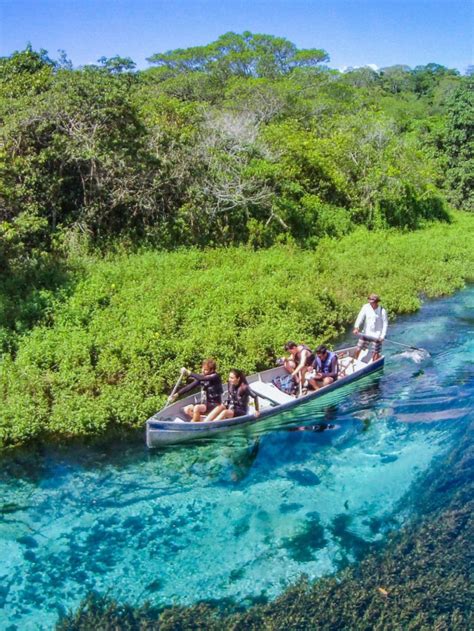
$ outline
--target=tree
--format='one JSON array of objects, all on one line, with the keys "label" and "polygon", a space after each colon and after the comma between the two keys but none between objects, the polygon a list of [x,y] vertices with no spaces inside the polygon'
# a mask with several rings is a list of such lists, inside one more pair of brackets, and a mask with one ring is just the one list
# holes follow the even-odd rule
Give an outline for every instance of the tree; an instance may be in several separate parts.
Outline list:
[{"label": "tree", "polygon": [[365,67],[351,68],[347,69],[344,73],[344,79],[351,85],[358,88],[371,88],[380,83],[379,73],[369,66],[363,66]]},{"label": "tree", "polygon": [[413,86],[413,79],[410,67],[405,65],[396,65],[380,69],[380,74],[382,87],[388,92],[396,94],[406,91],[410,91]]},{"label": "tree", "polygon": [[16,99],[22,96],[38,94],[46,90],[50,87],[52,81],[55,64],[48,56],[46,51],[42,49],[38,52],[34,51],[30,44],[22,51],[16,51],[9,57],[4,57],[0,58],[0,98]]},{"label": "tree", "polygon": [[232,32],[226,33],[209,45],[184,49],[178,49],[164,53],[159,53],[148,58],[148,62],[161,67],[165,67],[177,73],[188,72],[202,72],[211,73],[224,81],[233,76],[275,78],[289,73],[296,67],[310,67],[329,60],[329,56],[324,50],[318,49],[298,50],[295,45],[284,38],[260,34],[254,34],[247,31],[240,35]]},{"label": "tree", "polygon": [[102,56],[98,61],[101,67],[113,74],[119,74],[125,72],[130,72],[134,70],[136,66],[135,62],[129,57],[122,57],[117,55],[113,57],[109,58]]},{"label": "tree", "polygon": [[411,69],[400,65],[377,72],[365,67],[342,73],[323,66],[329,55],[322,49],[300,50],[285,38],[248,32],[224,34],[209,45],[171,51],[151,57],[153,68],[137,72],[130,57],[100,57],[98,64],[75,69],[63,53],[59,62],[29,48],[0,61],[0,218],[18,232],[17,218],[23,213],[22,235],[33,232],[36,218],[47,222],[44,243],[58,243],[63,235],[83,233],[96,242],[116,238],[153,241],[163,247],[186,243],[211,244],[250,241],[264,245],[286,237],[304,242],[325,234],[340,235],[353,225],[414,227],[424,218],[443,218],[444,205],[435,187],[441,185],[448,160],[453,192],[465,198],[471,186],[467,168],[461,172],[458,160],[465,161],[454,107],[444,153],[440,151],[446,107],[450,94],[464,78],[436,63]]},{"label": "tree", "polygon": [[52,76],[47,90],[16,102],[16,108],[5,115],[4,138],[3,184],[0,189],[3,200],[3,213],[6,218],[13,218],[23,211],[28,211],[48,220],[51,230],[78,222],[94,234],[128,223],[130,217],[121,213],[125,200],[130,200],[130,187],[142,188],[138,182],[140,169],[136,159],[144,132],[129,100],[129,82],[114,74],[95,68],[86,68],[80,71],[60,70]]},{"label": "tree", "polygon": [[414,92],[420,95],[432,95],[433,92],[437,85],[439,85],[440,81],[446,77],[455,77],[459,76],[459,72],[454,69],[449,69],[441,65],[435,63],[431,63],[424,66],[417,66],[412,70],[413,86]]},{"label": "tree", "polygon": [[474,212],[474,77],[466,77],[452,95],[448,107],[445,137],[445,149],[448,162],[447,181],[450,200],[458,208]]}]

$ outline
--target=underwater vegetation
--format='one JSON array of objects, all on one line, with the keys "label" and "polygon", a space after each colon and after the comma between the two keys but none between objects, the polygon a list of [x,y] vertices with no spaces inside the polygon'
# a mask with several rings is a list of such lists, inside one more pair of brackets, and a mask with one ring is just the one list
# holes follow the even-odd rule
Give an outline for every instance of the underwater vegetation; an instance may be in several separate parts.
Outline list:
[{"label": "underwater vegetation", "polygon": [[[91,593],[75,612],[70,612],[58,622],[57,631],[83,631],[93,629],[126,631],[195,629],[245,631],[254,629],[277,630],[327,629],[374,630],[388,629],[453,631],[473,628],[472,595],[471,582],[474,498],[472,469],[474,458],[474,447],[471,437],[474,423],[470,422],[452,451],[435,471],[427,474],[414,491],[419,517],[392,536],[384,550],[370,550],[358,565],[348,567],[331,577],[311,582],[303,577],[272,602],[254,604],[246,610],[227,600],[213,603],[202,602],[190,607],[173,606],[160,609],[145,604],[138,607],[117,602],[105,596]],[[318,516],[312,514],[310,522],[285,545],[293,546],[296,554],[300,552],[299,546],[312,530],[318,531]],[[348,527],[341,516],[333,526],[342,536]]]},{"label": "underwater vegetation", "polygon": [[327,542],[324,536],[324,529],[320,522],[319,515],[315,513],[308,514],[309,519],[304,524],[300,531],[283,541],[284,546],[288,551],[291,558],[302,562],[311,561],[313,557],[313,552],[324,547]]}]

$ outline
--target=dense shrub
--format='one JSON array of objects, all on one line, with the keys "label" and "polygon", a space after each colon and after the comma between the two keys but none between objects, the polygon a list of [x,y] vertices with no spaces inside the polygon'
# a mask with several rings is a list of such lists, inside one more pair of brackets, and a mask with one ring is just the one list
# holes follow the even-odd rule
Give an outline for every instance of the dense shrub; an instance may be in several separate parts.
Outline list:
[{"label": "dense shrub", "polygon": [[326,238],[312,251],[288,245],[255,252],[245,247],[210,250],[183,250],[171,253],[147,251],[137,254],[118,254],[105,259],[82,259],[82,278],[56,301],[50,299],[45,321],[18,340],[16,354],[4,354],[0,366],[0,389],[3,398],[0,413],[0,437],[3,445],[13,445],[43,436],[67,437],[99,434],[108,429],[140,427],[146,418],[163,404],[183,365],[198,368],[203,357],[217,357],[222,373],[234,365],[250,372],[270,366],[281,353],[285,340],[300,339],[311,345],[335,339],[354,318],[368,291],[380,292],[390,315],[415,311],[420,305],[420,293],[432,298],[458,289],[473,275],[473,218],[459,213],[452,225],[442,224],[407,234],[357,230],[338,241]]},{"label": "dense shrub", "polygon": [[[75,70],[65,57],[53,62],[44,51],[25,50],[0,59],[0,221],[15,225],[16,218],[26,213],[45,222],[44,250],[48,251],[59,235],[80,231],[92,243],[106,248],[110,238],[169,247],[179,244],[204,246],[249,244],[262,247],[290,238],[301,244],[313,244],[323,236],[341,235],[360,223],[373,230],[388,225],[412,230],[426,220],[448,219],[444,193],[461,209],[469,208],[471,154],[468,83],[457,72],[434,64],[416,68],[396,67],[376,73],[365,68],[345,74],[322,65],[329,57],[323,49],[300,50],[284,38],[248,33],[227,33],[209,45],[151,55],[150,62],[158,67],[136,72],[130,58],[101,58],[98,63]],[[426,130],[436,129],[438,141]],[[448,95],[460,88],[451,102]]]}]

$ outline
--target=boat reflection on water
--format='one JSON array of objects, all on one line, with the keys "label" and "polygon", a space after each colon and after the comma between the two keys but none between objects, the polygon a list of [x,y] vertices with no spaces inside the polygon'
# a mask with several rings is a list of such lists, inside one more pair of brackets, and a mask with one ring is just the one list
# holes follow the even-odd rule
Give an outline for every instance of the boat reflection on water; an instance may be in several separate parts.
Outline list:
[{"label": "boat reflection on water", "polygon": [[[301,431],[317,433],[321,433],[330,430],[337,430],[341,428],[341,423],[347,416],[347,410],[344,411],[343,400],[341,400],[319,409],[316,415],[318,422],[314,422],[314,416],[310,419],[312,422],[298,424],[287,427],[287,431],[292,432]],[[374,405],[379,399],[381,395],[381,376],[376,374],[372,378],[364,387],[360,388],[357,398],[357,406],[363,410],[366,406]],[[360,411],[355,416],[361,420],[365,429],[370,423],[372,416],[368,420],[367,415],[360,419]]]},{"label": "boat reflection on water", "polygon": [[331,422],[338,418],[338,406],[333,404],[326,407],[323,412],[323,417],[321,422],[294,426],[288,428],[287,431],[291,432],[302,431],[318,433],[321,433],[328,430],[335,430],[340,428],[340,425]]},{"label": "boat reflection on water", "polygon": [[374,404],[382,397],[381,379],[381,375],[375,375],[372,380],[360,388],[359,395],[359,404],[364,405]]},{"label": "boat reflection on water", "polygon": [[291,432],[298,431],[308,431],[320,433],[329,430],[338,429],[340,426],[328,423],[320,423],[315,425],[297,426],[291,427],[286,430]]}]

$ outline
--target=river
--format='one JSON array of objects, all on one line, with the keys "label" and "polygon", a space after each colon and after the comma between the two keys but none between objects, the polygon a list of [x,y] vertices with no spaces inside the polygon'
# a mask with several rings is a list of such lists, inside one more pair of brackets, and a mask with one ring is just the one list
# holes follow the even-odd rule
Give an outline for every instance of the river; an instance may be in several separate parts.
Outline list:
[{"label": "river", "polygon": [[9,631],[51,629],[60,615],[74,608],[91,589],[134,604],[148,600],[154,604],[190,604],[199,600],[231,598],[243,604],[274,597],[304,573],[312,579],[335,572],[347,563],[354,563],[375,545],[383,546],[388,533],[405,525],[420,509],[419,484],[454,446],[472,416],[474,341],[474,285],[454,296],[426,302],[417,314],[398,318],[389,329],[390,339],[428,349],[430,356],[423,358],[385,343],[386,364],[383,371],[320,400],[247,430],[230,433],[219,438],[159,451],[147,451],[141,436],[132,444],[115,443],[92,447],[40,447],[4,455],[0,461],[0,627]]}]

